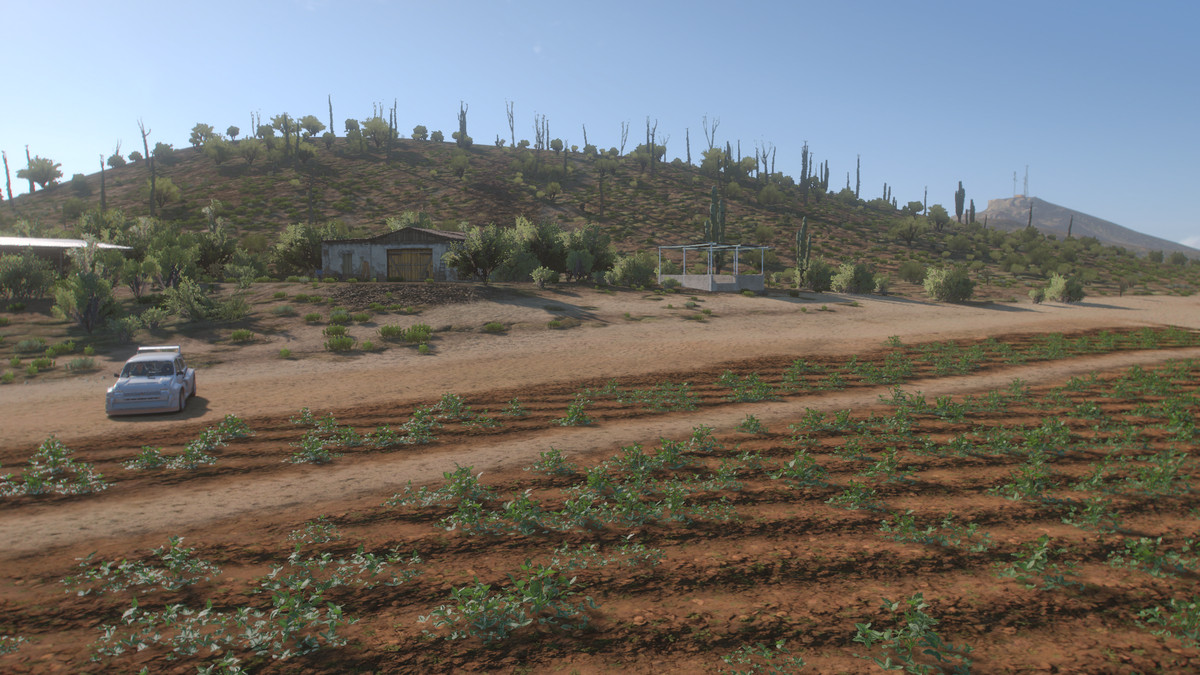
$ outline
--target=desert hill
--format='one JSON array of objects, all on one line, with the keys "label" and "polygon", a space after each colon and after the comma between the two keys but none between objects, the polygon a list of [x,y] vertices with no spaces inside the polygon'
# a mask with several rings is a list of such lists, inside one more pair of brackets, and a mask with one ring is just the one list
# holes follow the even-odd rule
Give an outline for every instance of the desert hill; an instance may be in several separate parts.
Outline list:
[{"label": "desert hill", "polygon": [[[769,246],[764,269],[779,284],[787,283],[786,269],[794,264],[796,230],[807,221],[814,256],[829,263],[860,262],[894,279],[907,277],[900,265],[968,266],[997,297],[1014,298],[1054,273],[1078,275],[1099,292],[1193,292],[1200,287],[1200,266],[1169,267],[1134,258],[1134,250],[1182,250],[1195,262],[1200,252],[1135,233],[1090,216],[1076,215],[1072,241],[1064,240],[1070,211],[1035,199],[1034,221],[1059,237],[1055,242],[1036,232],[1009,232],[1001,227],[1024,226],[1028,205],[990,202],[987,223],[929,222],[929,228],[906,238],[897,227],[907,216],[884,199],[829,187],[813,175],[808,180],[754,169],[753,158],[732,157],[723,167],[651,160],[643,145],[626,152],[585,152],[573,147],[556,150],[475,145],[465,149],[452,142],[400,139],[378,145],[339,137],[303,143],[309,149],[302,157],[281,153],[278,138],[273,150],[251,162],[235,152],[244,141],[229,142],[235,151],[220,161],[202,148],[177,148],[157,161],[158,177],[178,187],[176,196],[158,208],[158,216],[199,232],[209,225],[203,209],[218,200],[217,214],[245,250],[262,254],[289,225],[334,223],[343,235],[368,236],[389,230],[388,219],[408,214],[410,223],[447,230],[491,223],[510,226],[518,216],[556,221],[569,230],[592,224],[604,229],[620,253],[702,241],[713,186],[721,185],[727,208],[726,242]],[[101,173],[72,178],[0,205],[0,232],[53,236],[79,236],[80,215],[101,205]],[[149,215],[147,162],[141,160],[103,172],[104,194],[108,210],[120,210],[126,220]],[[1126,248],[1122,251],[1104,244],[1110,241]],[[1129,233],[1114,241],[1113,231]]]},{"label": "desert hill", "polygon": [[1017,197],[989,200],[986,210],[977,214],[978,220],[987,217],[988,225],[1011,231],[1028,226],[1029,218],[1029,207],[1033,207],[1032,225],[1045,234],[1054,234],[1061,239],[1066,238],[1069,225],[1073,237],[1093,237],[1103,243],[1126,248],[1143,254],[1150,251],[1162,251],[1168,253],[1179,251],[1192,258],[1200,257],[1200,250],[1139,232],[1106,220],[1055,204],[1036,197],[1015,196]]}]

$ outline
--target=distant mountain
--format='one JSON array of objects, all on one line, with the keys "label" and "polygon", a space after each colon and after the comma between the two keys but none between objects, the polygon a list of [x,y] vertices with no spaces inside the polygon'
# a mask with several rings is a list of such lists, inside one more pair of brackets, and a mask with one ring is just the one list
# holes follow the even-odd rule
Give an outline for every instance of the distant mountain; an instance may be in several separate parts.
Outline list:
[{"label": "distant mountain", "polygon": [[1019,196],[1015,197],[989,200],[986,211],[977,213],[977,221],[983,221],[986,215],[988,226],[1006,230],[1013,230],[1025,227],[1029,222],[1029,211],[1031,203],[1033,208],[1032,225],[1045,234],[1055,234],[1060,240],[1066,237],[1072,218],[1071,233],[1073,237],[1093,237],[1105,244],[1119,246],[1141,254],[1151,251],[1161,251],[1168,253],[1179,251],[1192,258],[1200,258],[1200,251],[1185,245],[1138,232],[1114,223],[1033,197]]}]

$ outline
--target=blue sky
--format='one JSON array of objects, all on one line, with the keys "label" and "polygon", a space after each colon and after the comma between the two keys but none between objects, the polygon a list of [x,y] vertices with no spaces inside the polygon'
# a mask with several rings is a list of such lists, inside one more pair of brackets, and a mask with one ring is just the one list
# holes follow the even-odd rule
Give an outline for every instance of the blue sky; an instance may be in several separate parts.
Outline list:
[{"label": "blue sky", "polygon": [[702,148],[701,118],[720,119],[717,135],[752,155],[756,143],[777,147],[776,169],[797,176],[805,140],[820,161],[829,160],[832,186],[841,187],[861,154],[863,197],[881,196],[885,180],[901,203],[923,197],[950,207],[959,180],[981,211],[988,199],[1012,196],[1014,170],[1019,193],[1029,165],[1029,194],[1160,237],[1200,247],[1200,223],[1189,200],[1200,180],[1200,42],[1195,35],[1200,4],[1193,2],[913,2],[883,1],[763,2],[586,2],[323,0],[20,3],[6,0],[3,42],[9,57],[7,103],[0,107],[0,144],[14,173],[24,165],[24,150],[61,162],[64,176],[94,172],[120,139],[123,155],[140,148],[137,119],[152,130],[152,139],[184,147],[196,122],[249,129],[251,113],[328,116],[326,96],[331,94],[338,134],[346,117],[367,118],[374,102],[398,103],[399,126],[455,131],[460,99],[469,105],[468,131],[478,144],[509,136],[504,101],[514,102],[517,137],[532,139],[534,114],[546,114],[553,136],[582,146],[584,124],[591,142],[602,147],[619,146],[621,121],[630,123],[628,150],[642,140],[647,116],[656,121],[669,157],[684,156],[687,129],[696,162]]}]

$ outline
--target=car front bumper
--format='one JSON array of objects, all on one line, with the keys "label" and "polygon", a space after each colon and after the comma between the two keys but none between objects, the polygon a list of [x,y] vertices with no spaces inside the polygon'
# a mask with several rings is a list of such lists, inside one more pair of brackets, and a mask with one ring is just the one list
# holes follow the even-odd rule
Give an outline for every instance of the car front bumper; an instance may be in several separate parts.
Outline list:
[{"label": "car front bumper", "polygon": [[144,396],[115,399],[106,399],[105,410],[108,416],[136,414],[166,412],[174,412],[178,410],[178,402],[173,400],[169,393],[164,396],[157,395],[152,397]]}]

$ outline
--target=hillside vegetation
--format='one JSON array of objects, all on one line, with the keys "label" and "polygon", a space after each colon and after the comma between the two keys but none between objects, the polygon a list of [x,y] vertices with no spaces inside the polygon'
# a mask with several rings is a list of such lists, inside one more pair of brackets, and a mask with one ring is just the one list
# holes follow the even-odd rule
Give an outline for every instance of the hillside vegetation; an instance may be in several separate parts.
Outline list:
[{"label": "hillside vegetation", "polygon": [[[858,199],[851,188],[831,189],[819,165],[805,154],[805,178],[773,173],[756,157],[736,157],[726,144],[704,151],[701,165],[662,161],[663,147],[650,141],[627,153],[563,147],[561,141],[540,139],[534,147],[500,147],[411,139],[380,140],[363,132],[345,137],[269,137],[232,141],[210,132],[193,138],[197,146],[174,150],[162,143],[156,150],[157,218],[192,232],[221,229],[244,253],[269,263],[268,249],[291,224],[312,225],[330,236],[367,236],[407,223],[450,230],[491,223],[510,227],[520,215],[532,221],[553,221],[569,231],[591,223],[604,230],[620,253],[703,240],[712,186],[718,186],[728,211],[724,242],[771,246],[765,264],[769,282],[784,286],[795,279],[789,270],[796,262],[796,231],[806,220],[814,260],[861,263],[876,273],[919,284],[927,267],[964,267],[975,280],[977,298],[1014,299],[1056,274],[1078,278],[1094,294],[1133,292],[1190,294],[1200,287],[1200,267],[1185,257],[1145,259],[1090,237],[1063,239],[1027,228],[1012,232],[986,228],[965,213],[960,222],[943,207],[912,202],[900,208],[883,198]],[[119,242],[138,217],[150,216],[149,163],[137,153],[134,161],[89,176],[80,176],[10,202],[0,212],[0,230],[7,234],[94,236]],[[221,254],[203,269],[212,280],[222,278]],[[108,211],[103,219],[97,215],[102,199]],[[893,292],[907,290],[902,283],[892,285]],[[260,149],[242,156],[248,144]]]}]

